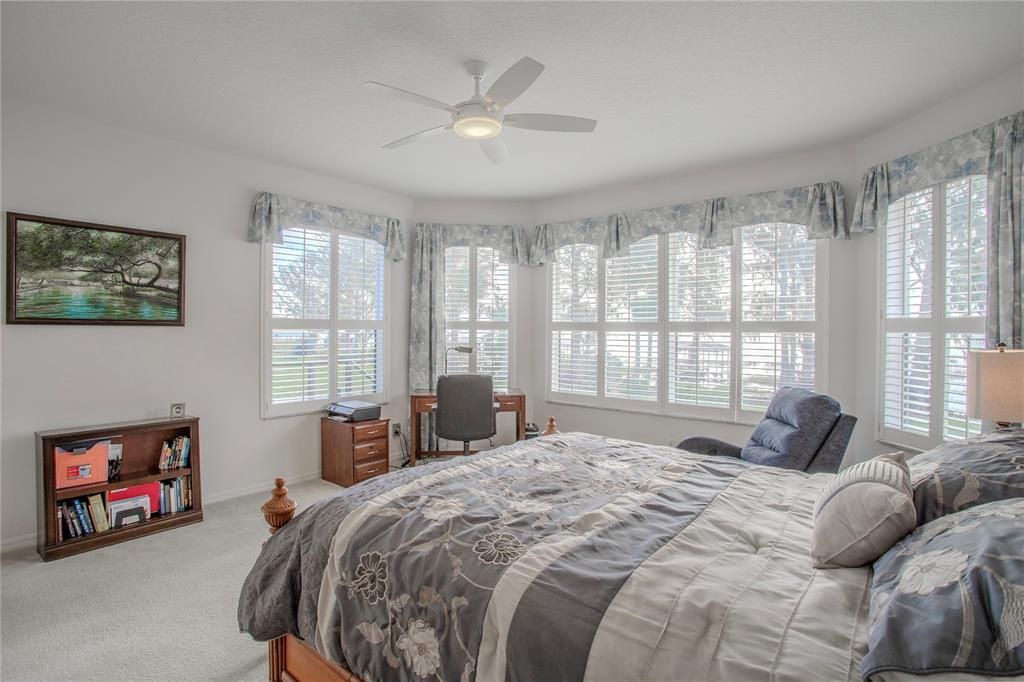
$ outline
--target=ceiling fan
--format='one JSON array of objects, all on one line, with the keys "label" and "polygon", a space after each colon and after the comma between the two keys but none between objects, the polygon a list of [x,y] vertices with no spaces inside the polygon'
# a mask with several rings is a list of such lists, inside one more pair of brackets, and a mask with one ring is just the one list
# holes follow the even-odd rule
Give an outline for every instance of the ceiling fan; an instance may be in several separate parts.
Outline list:
[{"label": "ceiling fan", "polygon": [[503,163],[508,157],[507,148],[499,136],[504,126],[552,132],[592,132],[597,124],[597,120],[565,115],[530,113],[505,113],[505,108],[526,91],[545,69],[544,65],[525,56],[495,80],[485,94],[481,94],[480,85],[489,68],[487,63],[477,60],[465,62],[465,69],[474,81],[474,95],[467,100],[453,105],[403,89],[373,81],[365,81],[362,86],[432,108],[442,110],[450,114],[452,121],[447,124],[430,128],[399,139],[384,145],[383,149],[393,149],[423,138],[452,131],[461,138],[479,142],[484,154],[495,164]]}]

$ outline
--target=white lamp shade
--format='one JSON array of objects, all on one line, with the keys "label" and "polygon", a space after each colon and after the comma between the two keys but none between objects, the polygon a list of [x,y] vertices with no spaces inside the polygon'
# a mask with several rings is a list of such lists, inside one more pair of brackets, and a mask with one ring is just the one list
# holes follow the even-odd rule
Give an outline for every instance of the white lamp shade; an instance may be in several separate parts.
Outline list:
[{"label": "white lamp shade", "polygon": [[969,417],[999,422],[1024,422],[1024,350],[985,350],[968,352],[967,395],[967,408]]}]

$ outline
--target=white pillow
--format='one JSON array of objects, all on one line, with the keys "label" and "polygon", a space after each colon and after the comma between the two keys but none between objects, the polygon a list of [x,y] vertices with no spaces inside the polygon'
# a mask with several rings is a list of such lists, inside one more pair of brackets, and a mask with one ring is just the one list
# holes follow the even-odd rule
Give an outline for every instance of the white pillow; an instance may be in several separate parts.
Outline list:
[{"label": "white pillow", "polygon": [[882,455],[847,468],[841,472],[821,491],[815,507],[810,551],[814,566],[820,568],[854,567],[873,562],[916,527],[916,515],[909,473],[903,452]]}]

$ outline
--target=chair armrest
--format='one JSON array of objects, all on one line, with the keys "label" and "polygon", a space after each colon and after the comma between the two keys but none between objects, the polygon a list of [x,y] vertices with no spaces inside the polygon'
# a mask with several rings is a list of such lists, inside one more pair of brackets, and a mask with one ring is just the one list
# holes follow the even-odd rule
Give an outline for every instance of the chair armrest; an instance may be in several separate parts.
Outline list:
[{"label": "chair armrest", "polygon": [[682,440],[676,447],[679,449],[699,454],[722,456],[727,456],[736,458],[740,458],[741,448],[732,444],[717,439],[706,437],[693,437]]}]

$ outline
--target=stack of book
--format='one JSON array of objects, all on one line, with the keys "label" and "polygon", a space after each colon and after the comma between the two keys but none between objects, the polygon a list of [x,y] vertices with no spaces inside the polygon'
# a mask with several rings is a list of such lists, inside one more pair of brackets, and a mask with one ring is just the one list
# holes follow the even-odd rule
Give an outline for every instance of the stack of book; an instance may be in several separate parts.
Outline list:
[{"label": "stack of book", "polygon": [[158,465],[160,470],[165,470],[188,467],[189,465],[189,459],[190,439],[186,436],[179,436],[169,443],[164,441]]},{"label": "stack of book", "polygon": [[58,541],[68,538],[74,538],[108,530],[109,526],[107,511],[102,495],[96,494],[85,497],[76,498],[58,503],[57,508],[58,528],[57,526]]},{"label": "stack of book", "polygon": [[160,514],[172,513],[190,509],[192,505],[192,497],[191,476],[187,476],[163,482],[159,511]]}]

